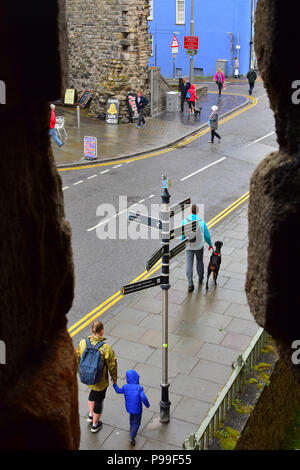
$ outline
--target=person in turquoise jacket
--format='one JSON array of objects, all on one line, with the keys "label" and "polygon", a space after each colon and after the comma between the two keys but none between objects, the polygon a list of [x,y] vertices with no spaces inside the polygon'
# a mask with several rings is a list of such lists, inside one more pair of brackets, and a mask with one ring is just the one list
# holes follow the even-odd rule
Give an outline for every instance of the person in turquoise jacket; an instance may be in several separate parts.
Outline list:
[{"label": "person in turquoise jacket", "polygon": [[137,433],[140,426],[142,415],[142,402],[149,409],[150,405],[143,388],[139,383],[139,374],[134,370],[128,370],[126,373],[126,377],[127,383],[120,389],[117,384],[112,385],[117,393],[125,395],[125,405],[126,409],[129,414],[130,418],[130,431],[131,437],[130,441],[132,445],[135,445],[135,438]]},{"label": "person in turquoise jacket", "polygon": [[199,279],[199,284],[203,283],[204,271],[203,257],[204,247],[204,239],[209,246],[209,250],[213,249],[210,234],[207,227],[205,222],[198,215],[198,208],[196,204],[192,204],[191,209],[191,214],[187,218],[182,221],[182,225],[185,225],[193,221],[198,221],[199,223],[195,231],[189,233],[181,237],[182,240],[187,239],[186,258],[186,273],[188,281],[188,291],[191,292],[194,290],[193,277],[193,268],[194,256],[196,256],[197,264],[197,271]]}]

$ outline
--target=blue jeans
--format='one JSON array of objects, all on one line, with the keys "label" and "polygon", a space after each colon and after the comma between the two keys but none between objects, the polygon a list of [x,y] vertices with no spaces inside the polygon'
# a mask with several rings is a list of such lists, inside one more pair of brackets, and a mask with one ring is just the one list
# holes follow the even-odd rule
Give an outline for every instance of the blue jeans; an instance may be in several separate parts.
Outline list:
[{"label": "blue jeans", "polygon": [[251,82],[250,84],[249,82],[249,93],[251,96],[255,83],[255,82]]},{"label": "blue jeans", "polygon": [[202,249],[198,250],[186,250],[186,273],[188,281],[188,287],[193,286],[193,268],[194,256],[196,256],[197,266],[197,271],[199,278],[200,281],[202,281],[204,274],[204,267],[203,258],[204,246]]},{"label": "blue jeans", "polygon": [[57,136],[56,129],[54,128],[50,129],[49,128],[49,133],[53,138],[58,146],[61,146],[62,144],[62,143]]},{"label": "blue jeans", "polygon": [[131,438],[135,438],[141,423],[142,414],[130,414],[130,430]]}]

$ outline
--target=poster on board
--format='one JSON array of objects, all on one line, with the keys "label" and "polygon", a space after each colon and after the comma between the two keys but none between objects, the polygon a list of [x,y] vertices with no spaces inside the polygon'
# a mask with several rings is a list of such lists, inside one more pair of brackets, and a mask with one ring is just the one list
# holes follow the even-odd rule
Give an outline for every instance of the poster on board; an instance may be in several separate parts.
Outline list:
[{"label": "poster on board", "polygon": [[84,138],[84,159],[89,160],[93,160],[97,159],[97,139],[96,137],[86,136]]},{"label": "poster on board", "polygon": [[106,118],[105,120],[107,124],[118,124],[119,110],[119,101],[116,99],[110,99],[107,101],[106,114]]},{"label": "poster on board", "polygon": [[128,94],[127,97],[127,101],[129,112],[129,113],[130,120],[132,123],[135,118],[137,120],[139,116],[136,104],[136,96],[133,94]]}]

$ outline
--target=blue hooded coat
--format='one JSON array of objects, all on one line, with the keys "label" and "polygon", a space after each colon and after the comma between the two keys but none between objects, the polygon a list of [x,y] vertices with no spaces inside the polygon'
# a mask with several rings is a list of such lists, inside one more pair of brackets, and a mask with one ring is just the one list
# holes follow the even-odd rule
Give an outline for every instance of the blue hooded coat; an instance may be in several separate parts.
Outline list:
[{"label": "blue hooded coat", "polygon": [[128,370],[126,373],[126,377],[127,383],[120,389],[117,384],[112,385],[117,393],[125,395],[125,403],[126,409],[129,414],[142,414],[142,401],[147,408],[151,407],[144,392],[143,387],[139,385],[139,374],[134,370]]}]

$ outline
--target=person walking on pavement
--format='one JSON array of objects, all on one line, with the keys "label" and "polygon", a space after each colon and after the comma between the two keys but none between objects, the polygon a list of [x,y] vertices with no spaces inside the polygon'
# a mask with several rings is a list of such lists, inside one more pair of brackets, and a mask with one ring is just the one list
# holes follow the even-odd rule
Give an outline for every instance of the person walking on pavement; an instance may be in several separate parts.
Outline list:
[{"label": "person walking on pavement", "polygon": [[136,97],[136,104],[139,116],[138,121],[137,128],[140,128],[142,123],[143,127],[147,124],[146,123],[144,117],[144,110],[146,106],[148,103],[148,101],[144,95],[143,97],[141,90],[139,90]]},{"label": "person walking on pavement", "polygon": [[180,80],[180,84],[181,100],[181,111],[183,114],[184,110],[184,103],[187,99],[186,97],[187,93],[190,88],[190,82],[184,78]]},{"label": "person walking on pavement", "polygon": [[196,256],[197,264],[197,272],[199,280],[199,284],[202,284],[204,275],[204,265],[203,261],[204,243],[204,239],[209,246],[209,250],[213,248],[211,240],[210,234],[207,227],[205,222],[197,215],[199,210],[196,204],[192,204],[191,209],[191,214],[187,218],[183,220],[182,225],[185,225],[191,222],[196,221],[198,222],[197,226],[196,231],[191,232],[185,236],[181,236],[182,241],[187,237],[186,258],[186,273],[188,281],[188,291],[191,292],[194,290],[193,277],[193,268],[194,256]]},{"label": "person walking on pavement", "polygon": [[130,443],[135,446],[135,438],[141,423],[142,413],[142,402],[148,409],[150,406],[149,402],[144,392],[143,387],[139,385],[139,374],[134,370],[128,370],[126,373],[126,379],[127,383],[120,389],[116,383],[113,386],[116,392],[120,394],[124,394],[125,398],[125,406],[130,418],[130,436],[131,434]]},{"label": "person walking on pavement", "polygon": [[236,56],[234,59],[234,70],[235,68],[234,74],[234,78],[237,79],[239,78],[239,61]]},{"label": "person walking on pavement", "polygon": [[102,423],[100,419],[103,409],[103,403],[109,383],[108,372],[114,385],[117,381],[117,362],[115,354],[109,345],[105,342],[106,338],[104,338],[104,327],[102,322],[95,321],[92,326],[92,335],[87,338],[89,339],[82,339],[79,344],[76,350],[78,366],[80,366],[82,356],[88,347],[94,348],[99,346],[98,350],[101,356],[101,376],[98,382],[93,385],[89,385],[90,392],[88,402],[89,414],[87,419],[88,423],[92,423],[91,432],[98,432],[102,427]]},{"label": "person walking on pavement", "polygon": [[55,109],[55,105],[53,104],[50,105],[51,110],[50,119],[50,124],[49,133],[53,138],[58,146],[60,147],[64,145],[64,143],[59,140],[55,127],[56,122]]},{"label": "person walking on pavement", "polygon": [[225,76],[221,70],[222,69],[218,69],[218,70],[213,79],[216,83],[218,87],[219,93],[220,96],[222,91],[223,85],[225,81]]},{"label": "person walking on pavement", "polygon": [[187,96],[189,107],[189,113],[190,115],[195,113],[195,102],[198,98],[199,99],[196,94],[196,89],[194,84],[191,84],[190,88],[188,89]]},{"label": "person walking on pavement", "polygon": [[219,144],[221,140],[221,139],[220,135],[215,131],[218,129],[218,118],[219,120],[218,111],[218,107],[216,106],[212,106],[212,112],[210,116],[209,117],[209,122],[208,120],[211,130],[211,140],[209,140],[209,143],[214,143],[214,139],[215,135],[219,140]]},{"label": "person walking on pavement", "polygon": [[257,75],[254,69],[250,69],[247,74],[247,78],[249,83],[249,95],[252,95],[252,93],[255,83],[255,81],[257,77]]}]

